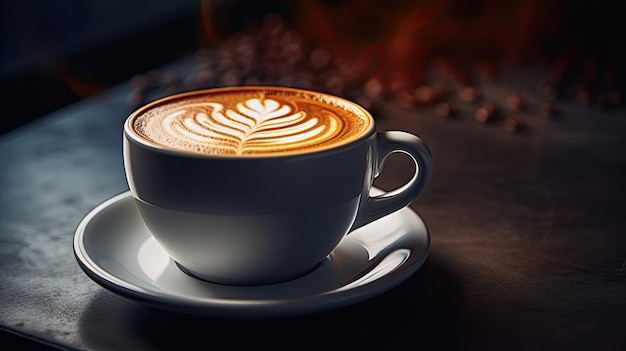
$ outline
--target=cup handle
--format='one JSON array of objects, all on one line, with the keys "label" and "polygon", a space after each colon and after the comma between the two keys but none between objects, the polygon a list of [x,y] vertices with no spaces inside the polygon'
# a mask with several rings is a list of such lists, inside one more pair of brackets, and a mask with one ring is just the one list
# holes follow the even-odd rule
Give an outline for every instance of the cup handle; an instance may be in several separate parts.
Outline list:
[{"label": "cup handle", "polygon": [[416,168],[413,178],[401,187],[397,189],[374,197],[370,196],[367,200],[364,208],[358,216],[351,230],[356,229],[408,205],[420,195],[425,189],[431,178],[433,169],[431,153],[429,148],[423,140],[412,134],[400,131],[388,131],[383,133],[379,134],[377,141],[377,159],[375,164],[374,177],[379,175],[383,167],[384,162],[389,155],[393,153],[400,152],[408,155],[414,161]]}]

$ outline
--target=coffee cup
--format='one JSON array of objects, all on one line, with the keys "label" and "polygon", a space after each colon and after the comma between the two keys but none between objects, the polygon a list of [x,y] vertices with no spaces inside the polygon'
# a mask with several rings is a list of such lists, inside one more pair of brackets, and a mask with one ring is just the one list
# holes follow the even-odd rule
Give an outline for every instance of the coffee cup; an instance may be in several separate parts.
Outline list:
[{"label": "coffee cup", "polygon": [[[216,283],[234,285],[271,284],[296,278],[314,270],[351,231],[407,206],[423,192],[432,175],[431,153],[425,142],[415,135],[400,131],[377,132],[372,116],[362,107],[346,99],[318,92],[283,87],[248,86],[200,90],[167,97],[150,103],[131,114],[124,125],[124,165],[129,187],[143,221],[156,240],[184,272],[197,278]],[[387,156],[396,152],[405,153],[416,165],[413,177],[399,189],[374,196],[369,194]]]}]

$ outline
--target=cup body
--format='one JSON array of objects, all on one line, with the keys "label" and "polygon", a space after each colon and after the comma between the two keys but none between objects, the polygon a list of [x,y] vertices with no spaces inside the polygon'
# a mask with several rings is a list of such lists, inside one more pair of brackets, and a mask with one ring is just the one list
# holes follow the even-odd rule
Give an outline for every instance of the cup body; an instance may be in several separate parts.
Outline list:
[{"label": "cup body", "polygon": [[189,273],[202,279],[220,283],[241,285],[275,283],[293,278],[309,272],[326,257],[349,231],[354,222],[363,198],[367,199],[373,179],[376,139],[374,131],[348,144],[334,149],[295,155],[267,157],[232,157],[200,155],[156,148],[141,142],[127,124],[124,135],[124,152],[125,168],[129,186],[144,221],[155,238],[178,264]]}]

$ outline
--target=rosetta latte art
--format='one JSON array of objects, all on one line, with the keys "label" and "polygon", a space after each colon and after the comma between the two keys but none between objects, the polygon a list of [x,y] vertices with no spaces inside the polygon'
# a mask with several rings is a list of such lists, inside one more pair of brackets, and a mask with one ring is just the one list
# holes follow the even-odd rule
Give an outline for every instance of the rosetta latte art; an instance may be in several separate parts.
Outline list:
[{"label": "rosetta latte art", "polygon": [[244,90],[238,91],[226,91],[215,93],[184,96],[164,101],[139,113],[133,123],[134,130],[143,138],[162,147],[208,155],[272,155],[320,150],[344,144],[364,133],[369,125],[366,115],[359,112],[348,103],[319,94],[290,93],[290,91],[277,93],[272,90]]},{"label": "rosetta latte art", "polygon": [[189,116],[186,110],[177,111],[167,116],[163,121],[163,127],[171,137],[184,140],[198,142],[227,150],[237,154],[251,153],[265,149],[286,148],[295,148],[318,143],[333,137],[338,131],[340,123],[338,119],[330,116],[327,123],[322,125],[318,118],[307,118],[307,114],[303,111],[293,112],[290,106],[281,104],[273,99],[250,99],[242,103],[237,104],[236,111],[224,108],[222,104],[206,102],[197,104],[207,108],[208,113],[200,112]]}]

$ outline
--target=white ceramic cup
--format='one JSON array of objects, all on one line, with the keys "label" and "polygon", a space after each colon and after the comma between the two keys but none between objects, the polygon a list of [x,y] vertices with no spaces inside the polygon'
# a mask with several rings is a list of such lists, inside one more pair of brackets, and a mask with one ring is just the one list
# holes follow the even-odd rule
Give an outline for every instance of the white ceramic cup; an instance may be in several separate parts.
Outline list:
[{"label": "white ceramic cup", "polygon": [[[426,144],[417,136],[401,131],[376,132],[372,116],[359,106],[345,100],[371,119],[370,127],[365,134],[343,145],[318,151],[272,156],[232,156],[199,154],[168,149],[148,142],[133,129],[133,120],[139,114],[162,102],[158,101],[141,108],[130,116],[124,125],[124,161],[128,184],[145,224],[155,238],[182,270],[198,278],[216,283],[236,285],[270,284],[295,278],[309,272],[322,262],[350,231],[407,206],[423,192],[431,177],[432,171],[431,153]],[[406,153],[415,163],[415,173],[411,180],[399,189],[371,198],[370,191],[374,178],[378,176],[386,157],[395,152]]]}]

